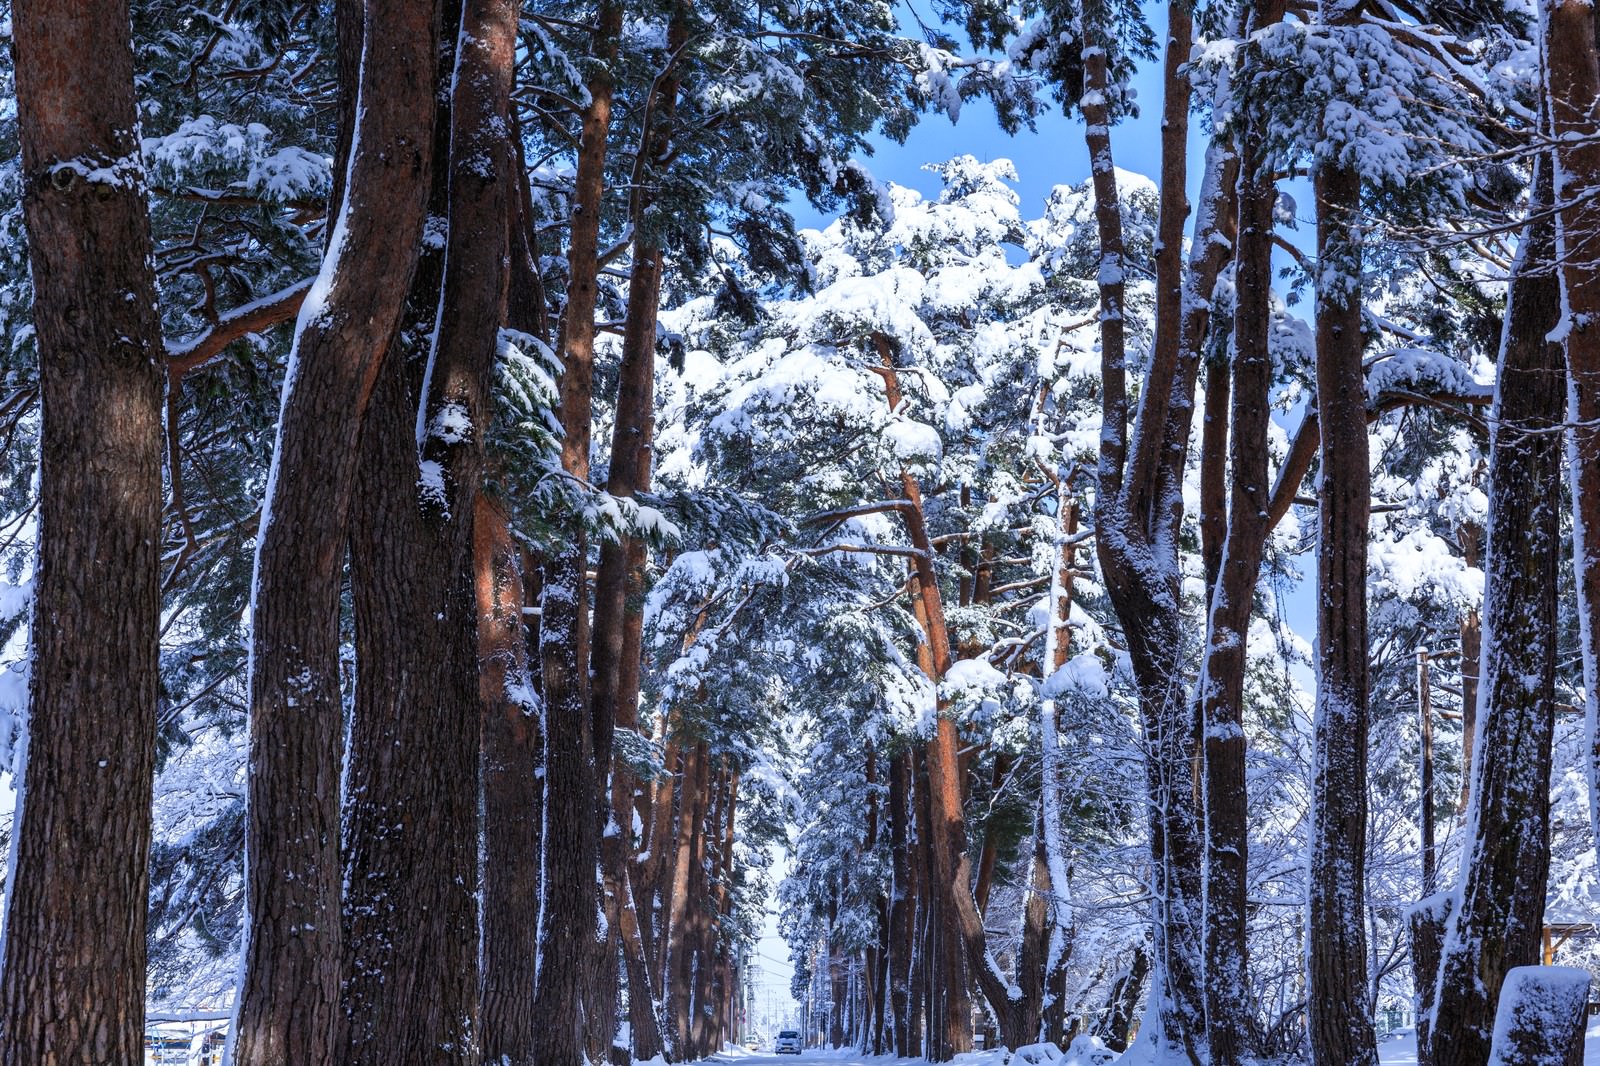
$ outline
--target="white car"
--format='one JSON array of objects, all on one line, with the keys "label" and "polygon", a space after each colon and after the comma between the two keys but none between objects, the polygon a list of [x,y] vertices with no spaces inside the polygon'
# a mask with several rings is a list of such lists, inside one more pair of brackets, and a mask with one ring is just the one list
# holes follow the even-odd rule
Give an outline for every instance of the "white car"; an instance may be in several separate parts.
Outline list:
[{"label": "white car", "polygon": [[774,1049],[775,1054],[783,1054],[790,1053],[800,1055],[802,1050],[800,1036],[797,1031],[786,1030],[779,1032],[775,1042]]}]

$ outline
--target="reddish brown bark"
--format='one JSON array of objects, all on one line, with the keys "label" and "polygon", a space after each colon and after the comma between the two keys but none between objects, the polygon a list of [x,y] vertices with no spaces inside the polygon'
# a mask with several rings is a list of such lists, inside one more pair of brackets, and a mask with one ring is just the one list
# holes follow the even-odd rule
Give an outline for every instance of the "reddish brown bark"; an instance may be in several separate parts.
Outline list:
[{"label": "reddish brown bark", "polygon": [[481,705],[484,862],[482,872],[481,1044],[484,1061],[522,1066],[533,1062],[535,1017],[533,1009],[538,901],[538,728],[529,699],[527,641],[523,619],[524,589],[520,552],[501,506],[487,495],[478,495],[472,526]]},{"label": "reddish brown bark", "polygon": [[[930,795],[929,830],[937,893],[965,953],[967,967],[1000,1024],[1002,1041],[1010,1048],[1020,1047],[1032,1038],[1021,1032],[1011,984],[1003,977],[989,952],[983,920],[972,893],[971,860],[968,854],[958,737],[955,722],[941,712],[925,751]],[[902,497],[910,503],[899,511],[917,554],[913,561],[917,589],[918,615],[926,640],[918,650],[919,662],[930,681],[937,685],[952,665],[951,647],[934,564],[934,552],[926,526],[920,483],[912,472],[901,470]],[[874,336],[890,411],[898,410],[903,401],[890,340],[881,334]],[[950,1021],[952,1036],[969,1023]]]},{"label": "reddish brown bark", "polygon": [[518,8],[508,0],[465,0],[457,15],[450,109],[447,232],[440,289],[419,293],[420,302],[437,306],[426,352],[397,345],[381,375],[362,442],[362,468],[351,533],[351,581],[359,672],[346,770],[345,957],[343,1062],[475,1062],[478,1055],[478,774],[481,728],[471,524],[484,463],[482,430],[491,419],[490,385],[507,284],[507,217],[517,190],[507,132]]},{"label": "reddish brown bark", "polygon": [[361,107],[349,183],[319,278],[301,311],[283,402],[256,559],[250,677],[250,760],[244,972],[233,1031],[233,1061],[242,1066],[273,1066],[284,1062],[320,1066],[333,1060],[341,975],[339,801],[342,753],[338,615],[347,521],[355,483],[360,430],[383,358],[395,334],[420,247],[433,157],[436,33],[434,5],[369,0],[360,70],[363,100],[381,84],[384,106]]},{"label": "reddish brown bark", "polygon": [[1558,328],[1564,330],[1568,389],[1568,478],[1573,510],[1574,568],[1577,582],[1585,687],[1592,826],[1600,833],[1600,269],[1600,206],[1590,192],[1600,180],[1600,142],[1595,137],[1600,101],[1600,49],[1597,45],[1592,6],[1580,0],[1553,0],[1541,6],[1550,113],[1555,142],[1556,183],[1555,188],[1557,260],[1567,318]]},{"label": "reddish brown bark", "polygon": [[1561,292],[1554,268],[1555,243],[1548,217],[1539,217],[1551,194],[1547,159],[1536,161],[1533,205],[1509,292],[1491,427],[1482,692],[1484,709],[1473,778],[1462,870],[1439,960],[1438,996],[1431,1031],[1432,1061],[1440,1066],[1479,1066],[1489,1060],[1496,1004],[1509,969],[1539,963],[1549,866],[1549,793],[1556,698],[1559,516],[1551,501],[1558,497],[1561,456],[1555,428],[1562,425],[1565,395],[1560,345],[1545,340],[1561,321]]},{"label": "reddish brown bark", "polygon": [[[589,617],[586,543],[582,530],[572,527],[565,542],[546,559],[540,654],[546,713],[544,881],[547,888],[540,933],[541,966],[536,1009],[540,1018],[538,1058],[542,1066],[583,1066],[587,1050],[586,1001],[599,960],[595,936],[599,831],[596,798],[604,770],[596,761],[589,697]],[[614,83],[610,68],[621,32],[622,6],[607,0],[597,10],[591,49],[598,59],[588,86],[589,100],[582,117],[567,258],[569,274],[567,301],[560,328],[562,468],[580,482],[588,479],[591,436],[594,340],[599,278],[599,236]]]},{"label": "reddish brown bark", "polygon": [[1369,672],[1367,617],[1367,557],[1370,496],[1360,274],[1360,175],[1356,168],[1326,161],[1316,169],[1319,270],[1316,313],[1317,404],[1322,440],[1319,484],[1318,601],[1318,680],[1313,741],[1311,840],[1308,879],[1308,1028],[1312,1062],[1326,1066],[1377,1066],[1377,1050],[1367,1002],[1365,871]]},{"label": "reddish brown bark", "polygon": [[138,141],[129,14],[125,1],[17,2],[12,15],[27,236],[43,418],[40,431],[39,540],[30,644],[32,655],[27,723],[18,773],[22,783],[0,965],[0,1061],[9,1066],[65,1066],[87,1061],[126,1064],[142,1062],[146,962],[145,937],[158,670],[163,378],[150,227]]},{"label": "reddish brown bark", "polygon": [[[597,768],[612,770],[607,801],[615,830],[601,836],[604,903],[612,942],[626,952],[631,946],[618,943],[628,849],[627,812],[631,811],[635,780],[627,764],[612,758],[615,730],[637,730],[645,546],[638,536],[622,534],[602,544],[596,582],[591,662],[593,727]],[[635,235],[622,346],[622,361],[606,491],[621,500],[649,490],[653,450],[655,351],[664,257],[649,233],[647,211],[655,199],[648,188],[647,161],[665,157],[670,143],[670,126],[678,89],[677,80],[669,77],[652,88],[648,125],[636,161],[629,218]],[[595,1030],[608,1037],[615,1028],[617,989],[615,951],[608,949],[594,992]],[[659,1050],[660,1036],[651,1023],[655,1012],[634,1010],[633,1040],[646,1049],[635,1057],[650,1058]],[[680,11],[669,27],[668,47],[676,53],[688,31]]]},{"label": "reddish brown bark", "polygon": [[691,1057],[692,1039],[690,1012],[693,994],[694,912],[701,900],[693,893],[698,881],[697,865],[703,858],[703,827],[710,796],[710,757],[702,740],[686,753],[681,781],[670,893],[664,951],[666,976],[664,983],[667,999],[667,1015],[672,1044],[671,1052],[675,1058]]}]

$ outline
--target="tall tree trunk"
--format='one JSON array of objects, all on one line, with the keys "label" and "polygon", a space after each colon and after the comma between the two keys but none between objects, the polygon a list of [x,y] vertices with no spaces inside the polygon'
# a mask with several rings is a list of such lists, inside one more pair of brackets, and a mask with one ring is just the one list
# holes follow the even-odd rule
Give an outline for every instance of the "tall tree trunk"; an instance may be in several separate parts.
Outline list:
[{"label": "tall tree trunk", "polygon": [[[1013,984],[1003,976],[990,953],[983,921],[972,892],[956,723],[946,714],[940,713],[925,752],[930,792],[930,843],[935,865],[935,883],[941,904],[965,952],[966,962],[1000,1027],[1002,1041],[1012,1049],[1029,1041],[1018,1027]],[[913,473],[901,470],[902,497],[909,503],[899,511],[917,555],[914,564],[919,618],[926,640],[919,652],[919,662],[930,681],[937,686],[952,665],[951,648],[935,569],[933,547],[927,530],[920,485]],[[873,336],[890,411],[898,410],[903,402],[891,343],[886,335]]]},{"label": "tall tree trunk", "polygon": [[[1182,223],[1188,212],[1186,121],[1191,88],[1182,71],[1193,35],[1189,6],[1175,1],[1169,5],[1157,256],[1156,340],[1146,381],[1171,381],[1171,388],[1142,388],[1132,458],[1128,459],[1128,408],[1119,291],[1102,289],[1102,433],[1096,504],[1096,548],[1113,608],[1126,636],[1139,696],[1149,800],[1154,941],[1152,990],[1143,1031],[1153,1047],[1202,1059],[1206,1027],[1200,975],[1200,875],[1203,853],[1197,824],[1196,717],[1182,679],[1185,633],[1177,575],[1185,466],[1200,356],[1208,334],[1211,292],[1226,260],[1232,216],[1234,159],[1221,141],[1208,154],[1199,215],[1187,275],[1180,257]],[[1101,239],[1103,279],[1120,279],[1120,216],[1103,107],[1088,119],[1096,168],[1096,217]],[[1106,81],[1104,69],[1085,72]]]},{"label": "tall tree trunk", "polygon": [[[1074,551],[1072,541],[1077,531],[1077,507],[1071,500],[1065,479],[1057,478],[1057,515],[1058,531],[1057,559],[1049,591],[1049,617],[1043,656],[1045,684],[1040,703],[1041,767],[1041,799],[1036,864],[1034,874],[1035,896],[1042,892],[1047,897],[1051,931],[1050,948],[1041,976],[1047,981],[1065,966],[1071,943],[1073,928],[1069,863],[1062,836],[1065,831],[1065,813],[1062,808],[1063,765],[1053,679],[1070,658],[1070,616],[1073,589]],[[1021,1027],[1037,1034],[1039,1016],[1037,1007],[1025,1006]],[[1040,857],[1046,862],[1042,872],[1036,866]]]},{"label": "tall tree trunk", "polygon": [[473,534],[482,720],[483,865],[480,874],[482,889],[482,954],[480,966],[481,1044],[484,1061],[509,1066],[530,1066],[534,1061],[534,995],[538,898],[538,851],[537,726],[528,683],[527,642],[523,625],[524,587],[519,550],[500,505],[481,493],[475,504]]},{"label": "tall tree trunk", "polygon": [[1555,431],[1564,422],[1561,345],[1545,340],[1560,324],[1561,292],[1552,263],[1557,248],[1550,222],[1539,213],[1552,194],[1548,159],[1537,160],[1534,205],[1514,270],[1505,318],[1491,426],[1484,630],[1478,737],[1456,908],[1450,916],[1441,957],[1432,1032],[1433,1061],[1444,1066],[1480,1066],[1487,1061],[1500,987],[1511,967],[1538,964],[1549,861],[1549,784],[1554,723],[1559,529],[1557,506],[1561,457]]},{"label": "tall tree trunk", "polygon": [[909,808],[909,754],[901,753],[890,758],[888,803],[892,888],[888,904],[888,1013],[888,1052],[901,1057],[911,1056],[910,987],[910,972],[914,964],[912,945],[912,928],[915,897],[911,879]]},{"label": "tall tree trunk", "polygon": [[478,1055],[478,774],[481,726],[477,649],[478,621],[472,579],[472,520],[484,466],[482,429],[491,421],[490,384],[507,289],[508,217],[517,189],[507,132],[518,8],[510,0],[464,0],[456,24],[448,157],[447,228],[441,289],[427,353],[413,370],[402,349],[392,352],[380,376],[362,446],[361,489],[351,524],[351,579],[359,672],[346,772],[345,939],[345,1018],[341,1060],[346,1063],[413,1061],[476,1063]]},{"label": "tall tree trunk", "polygon": [[28,717],[15,780],[21,781],[0,962],[0,1061],[9,1066],[55,1066],[90,1061],[129,1066],[143,1061],[148,868],[158,689],[164,378],[146,187],[139,152],[129,14],[125,0],[23,1],[13,9],[14,55],[28,245],[41,393],[39,537],[30,643]]},{"label": "tall tree trunk", "polygon": [[1579,0],[1543,0],[1540,5],[1549,112],[1555,145],[1556,258],[1566,319],[1558,324],[1565,344],[1568,396],[1567,464],[1573,511],[1573,544],[1585,686],[1591,826],[1600,837],[1600,324],[1600,207],[1590,192],[1600,180],[1600,144],[1595,137],[1600,105],[1600,48],[1597,44],[1592,5]]},{"label": "tall tree trunk", "polygon": [[[1237,244],[1235,262],[1236,296],[1231,384],[1230,479],[1226,530],[1218,573],[1210,594],[1206,642],[1198,695],[1203,730],[1206,831],[1205,954],[1207,1030],[1212,1066],[1233,1066],[1243,1058],[1248,1037],[1247,914],[1248,827],[1243,694],[1250,615],[1266,536],[1271,486],[1267,466],[1267,438],[1270,425],[1269,398],[1273,371],[1269,345],[1272,236],[1276,189],[1261,116],[1247,113],[1240,141]],[[1282,19],[1280,0],[1259,0],[1251,25],[1255,30]]]},{"label": "tall tree trunk", "polygon": [[[533,1062],[535,1044],[533,1002],[536,979],[539,866],[543,795],[539,774],[542,745],[536,714],[540,704],[528,652],[539,645],[535,626],[528,624],[523,608],[539,602],[537,561],[524,558],[498,502],[480,494],[475,508],[473,532],[482,721],[481,754],[483,862],[481,868],[480,1044],[486,1062],[525,1066]],[[531,203],[519,135],[513,126],[514,171],[519,191],[508,221],[510,257],[506,317],[507,327],[539,338],[547,331],[532,236]]]},{"label": "tall tree trunk", "polygon": [[358,97],[363,102],[381,86],[384,106],[360,106],[344,196],[318,279],[301,310],[283,398],[257,549],[252,604],[246,913],[243,977],[231,1031],[231,1061],[240,1066],[273,1066],[286,1062],[318,1066],[334,1061],[341,969],[339,787],[343,749],[339,667],[339,601],[349,510],[356,480],[361,427],[385,352],[395,336],[421,243],[433,157],[436,33],[433,4],[368,0]]},{"label": "tall tree trunk", "polygon": [[[545,692],[545,825],[542,883],[547,887],[540,915],[540,968],[535,1011],[542,1020],[537,1057],[542,1066],[583,1066],[587,1048],[586,999],[605,939],[596,945],[598,836],[597,788],[607,768],[597,763],[589,702],[589,623],[586,539],[574,521],[565,542],[547,559],[541,625],[541,674]],[[610,67],[615,58],[622,21],[621,4],[604,0],[597,11],[591,50],[597,58],[580,134],[568,253],[569,285],[561,327],[560,418],[563,430],[562,464],[565,471],[582,482],[588,479],[591,435],[594,339],[599,277],[599,235],[614,82]]]},{"label": "tall tree trunk", "polygon": [[[615,941],[625,901],[622,897],[631,834],[627,826],[636,782],[626,763],[612,758],[616,730],[635,731],[638,724],[639,664],[645,546],[640,537],[626,534],[602,544],[595,591],[591,700],[597,769],[611,768],[608,800],[611,828],[600,837],[604,900],[610,937]],[[649,233],[647,213],[655,198],[645,186],[647,162],[665,157],[670,143],[670,125],[678,88],[675,77],[653,87],[648,122],[637,154],[630,217],[635,237],[623,337],[622,361],[606,491],[615,498],[628,499],[650,488],[653,448],[655,351],[664,257]],[[593,1009],[598,1014],[607,1040],[615,1027],[616,969],[614,961],[600,972]],[[675,55],[688,32],[681,14],[674,16],[668,34],[668,49]],[[648,1048],[660,1045],[659,1033],[634,1033]]]},{"label": "tall tree trunk", "polygon": [[1370,477],[1367,461],[1367,410],[1361,322],[1360,174],[1352,167],[1325,161],[1316,170],[1318,261],[1316,320],[1317,405],[1320,423],[1318,579],[1318,678],[1313,737],[1311,835],[1308,880],[1308,1025],[1312,1062],[1324,1066],[1377,1066],[1377,1052],[1366,993],[1365,854],[1367,843],[1367,750],[1369,681],[1366,594]]},{"label": "tall tree trunk", "polygon": [[695,743],[686,756],[681,780],[679,809],[665,949],[666,975],[664,984],[674,1060],[692,1058],[692,1037],[690,1026],[693,990],[694,926],[693,910],[703,902],[694,892],[699,880],[696,876],[697,846],[700,841],[709,797],[710,758],[705,741]]},{"label": "tall tree trunk", "polygon": [[[1477,729],[1476,716],[1478,702],[1482,628],[1480,610],[1471,608],[1463,611],[1459,626],[1461,653],[1460,659],[1462,731],[1461,779],[1456,813],[1465,815],[1470,794],[1471,766]],[[1483,528],[1469,519],[1458,528],[1457,538],[1462,550],[1462,562],[1469,567],[1481,567]]]}]

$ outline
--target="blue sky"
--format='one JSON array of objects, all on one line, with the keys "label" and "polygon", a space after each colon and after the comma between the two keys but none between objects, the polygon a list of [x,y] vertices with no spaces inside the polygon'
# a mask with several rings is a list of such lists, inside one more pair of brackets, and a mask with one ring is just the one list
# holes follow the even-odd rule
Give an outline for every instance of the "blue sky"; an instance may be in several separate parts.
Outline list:
[{"label": "blue sky", "polygon": [[[1055,101],[1045,98],[1046,112],[1039,118],[1035,131],[1024,130],[1012,138],[1001,129],[988,102],[982,100],[968,101],[955,124],[941,113],[925,115],[902,146],[880,135],[873,138],[874,154],[862,160],[879,180],[905,185],[934,196],[940,189],[939,177],[922,169],[926,164],[940,162],[961,154],[971,154],[986,162],[1007,157],[1015,163],[1020,179],[1016,186],[1024,218],[1038,214],[1051,188],[1058,184],[1077,184],[1090,177],[1082,121],[1066,118]],[[1114,162],[1123,169],[1153,176],[1159,172],[1160,148],[1161,67],[1159,62],[1145,64],[1132,81],[1142,113],[1118,126],[1112,134]],[[815,226],[822,217],[800,202],[792,205],[800,225]],[[1191,127],[1191,149],[1198,163],[1206,147],[1196,128]],[[1198,186],[1199,168],[1194,166],[1191,184]]]}]

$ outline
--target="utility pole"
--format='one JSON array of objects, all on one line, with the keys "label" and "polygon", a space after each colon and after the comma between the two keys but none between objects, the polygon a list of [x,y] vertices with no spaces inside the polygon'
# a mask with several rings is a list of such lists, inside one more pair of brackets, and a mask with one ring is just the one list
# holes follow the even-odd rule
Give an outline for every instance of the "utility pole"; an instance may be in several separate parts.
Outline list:
[{"label": "utility pole", "polygon": [[1436,888],[1436,869],[1434,807],[1434,782],[1431,695],[1429,673],[1429,649],[1424,645],[1417,648],[1417,678],[1421,745],[1420,764],[1420,811],[1422,890],[1422,897],[1432,896]]}]

